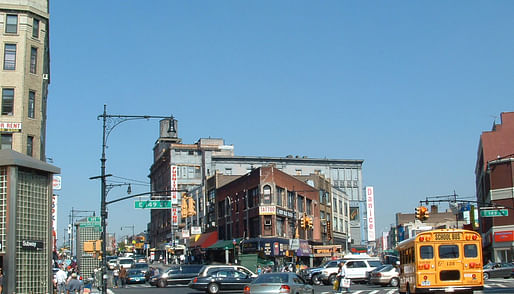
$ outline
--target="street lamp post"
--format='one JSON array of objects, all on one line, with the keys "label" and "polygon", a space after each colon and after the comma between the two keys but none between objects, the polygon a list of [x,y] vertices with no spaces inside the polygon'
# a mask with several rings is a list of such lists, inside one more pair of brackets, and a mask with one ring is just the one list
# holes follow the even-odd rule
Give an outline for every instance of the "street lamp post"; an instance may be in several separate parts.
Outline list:
[{"label": "street lamp post", "polygon": [[[102,118],[103,120],[102,154],[101,160],[101,173],[100,177],[101,181],[101,220],[102,234],[101,232],[102,243],[101,247],[102,253],[102,260],[101,264],[102,272],[102,294],[107,294],[107,271],[106,248],[107,237],[106,226],[107,213],[106,206],[106,197],[107,191],[106,176],[106,156],[105,152],[107,139],[111,132],[115,127],[123,122],[130,120],[149,119],[168,119],[172,120],[174,116],[150,116],[146,115],[142,116],[128,115],[113,115],[107,114],[106,107],[105,104],[103,114],[99,115],[98,119]],[[97,176],[92,178],[98,178]]]}]

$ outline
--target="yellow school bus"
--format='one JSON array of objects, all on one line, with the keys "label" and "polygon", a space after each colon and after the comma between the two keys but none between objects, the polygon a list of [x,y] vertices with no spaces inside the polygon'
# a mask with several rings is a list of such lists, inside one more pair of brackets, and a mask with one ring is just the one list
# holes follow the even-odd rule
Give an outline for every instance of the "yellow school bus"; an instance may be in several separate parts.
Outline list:
[{"label": "yellow school bus", "polygon": [[399,243],[397,247],[400,259],[400,274],[399,293],[432,293],[436,292],[451,293],[471,293],[475,290],[483,290],[483,266],[481,240],[480,234],[476,232],[462,229],[439,229],[420,233],[414,237]]}]

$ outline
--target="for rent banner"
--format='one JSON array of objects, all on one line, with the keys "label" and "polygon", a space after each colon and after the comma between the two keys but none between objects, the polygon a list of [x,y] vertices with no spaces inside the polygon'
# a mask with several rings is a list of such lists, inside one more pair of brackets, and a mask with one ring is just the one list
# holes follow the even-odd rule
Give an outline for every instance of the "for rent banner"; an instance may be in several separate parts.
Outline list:
[{"label": "for rent banner", "polygon": [[374,191],[373,187],[366,187],[366,191],[367,213],[367,224],[368,238],[368,242],[375,241],[375,229],[374,198]]}]

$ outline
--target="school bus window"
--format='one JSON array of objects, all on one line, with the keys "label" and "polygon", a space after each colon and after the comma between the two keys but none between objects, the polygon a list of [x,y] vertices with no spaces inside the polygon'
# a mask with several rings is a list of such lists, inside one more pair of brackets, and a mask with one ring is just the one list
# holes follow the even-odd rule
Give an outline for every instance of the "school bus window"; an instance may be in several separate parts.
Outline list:
[{"label": "school bus window", "polygon": [[468,244],[464,245],[464,256],[467,257],[477,257],[478,255],[477,248],[476,244]]},{"label": "school bus window", "polygon": [[459,250],[457,245],[443,245],[439,246],[439,258],[445,259],[458,258],[459,258]]},{"label": "school bus window", "polygon": [[421,246],[420,249],[420,258],[423,259],[432,259],[434,255],[433,252],[433,247],[431,246]]}]

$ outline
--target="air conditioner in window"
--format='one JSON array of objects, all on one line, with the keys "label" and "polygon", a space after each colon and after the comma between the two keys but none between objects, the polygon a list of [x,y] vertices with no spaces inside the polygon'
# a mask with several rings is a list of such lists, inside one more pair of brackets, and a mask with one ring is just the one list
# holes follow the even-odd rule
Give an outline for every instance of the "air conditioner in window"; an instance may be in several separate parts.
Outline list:
[{"label": "air conditioner in window", "polygon": [[267,219],[266,221],[265,219],[265,225],[266,225],[270,226],[272,223],[271,219]]},{"label": "air conditioner in window", "polygon": [[48,74],[43,74],[43,78],[44,80],[48,80],[49,76]]}]

